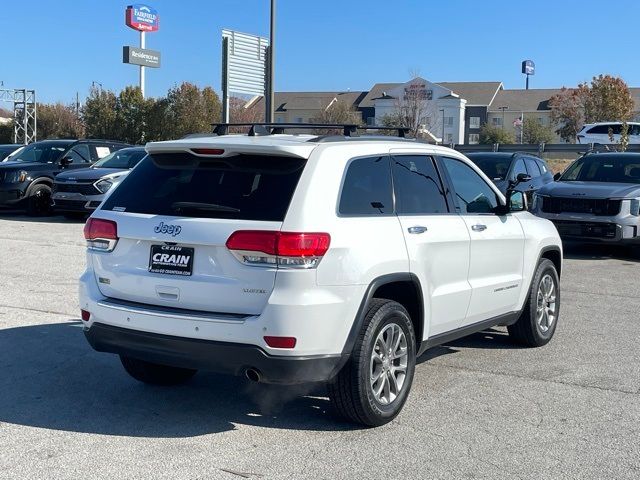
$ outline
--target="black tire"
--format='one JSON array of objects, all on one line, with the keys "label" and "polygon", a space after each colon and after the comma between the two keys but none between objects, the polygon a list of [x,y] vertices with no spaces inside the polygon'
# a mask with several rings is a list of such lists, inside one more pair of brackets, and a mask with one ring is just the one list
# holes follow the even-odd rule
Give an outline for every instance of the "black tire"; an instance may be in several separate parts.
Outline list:
[{"label": "black tire", "polygon": [[37,184],[31,191],[26,200],[27,204],[27,213],[31,216],[46,216],[50,215],[52,211],[51,194],[51,189],[49,185],[43,184]]},{"label": "black tire", "polygon": [[[535,272],[527,301],[521,315],[515,324],[508,326],[508,331],[512,340],[522,345],[530,347],[539,347],[548,343],[554,335],[557,325],[560,312],[561,300],[559,276],[553,262],[548,259],[542,259],[539,263]],[[541,283],[545,278],[550,278],[553,283],[555,295],[554,308],[554,318],[545,328],[544,321],[542,326],[538,321],[538,302],[540,293]],[[549,302],[544,301],[544,294],[542,300],[543,305],[552,306]]]},{"label": "black tire", "polygon": [[184,383],[194,376],[197,370],[186,369],[152,363],[126,356],[120,354],[120,359],[124,368],[134,379],[147,384],[168,386]]},{"label": "black tire", "polygon": [[[373,299],[368,307],[364,322],[356,340],[351,357],[348,362],[328,386],[329,395],[337,414],[346,420],[368,426],[380,426],[393,420],[400,412],[408,396],[414,376],[416,353],[416,343],[414,329],[409,315],[405,308],[397,302],[385,299]],[[377,400],[371,384],[371,360],[378,336],[385,328],[392,324],[399,326],[404,334],[407,349],[406,370],[404,380],[395,398],[386,405]]]}]

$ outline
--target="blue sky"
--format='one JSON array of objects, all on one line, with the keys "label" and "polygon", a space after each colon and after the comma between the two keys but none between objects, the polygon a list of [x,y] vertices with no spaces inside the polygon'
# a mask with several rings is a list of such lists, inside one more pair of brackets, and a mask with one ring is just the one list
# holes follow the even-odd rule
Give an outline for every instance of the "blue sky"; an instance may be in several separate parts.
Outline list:
[{"label": "blue sky", "polygon": [[[507,88],[522,88],[525,82],[520,72],[520,62],[528,57],[536,61],[537,71],[531,82],[532,89],[572,86],[602,72],[622,76],[630,86],[640,86],[640,67],[635,50],[640,12],[640,2],[628,0],[606,3],[589,0],[574,1],[432,0],[278,0],[278,13],[276,90],[363,90],[378,82],[405,81],[412,70],[433,81],[503,81]],[[138,67],[122,64],[122,45],[138,45],[138,34],[124,25],[125,2],[114,0],[2,0],[0,80],[9,88],[36,88],[40,101],[73,101],[77,90],[83,98],[94,80],[108,88],[118,90],[129,84],[137,84]],[[147,73],[147,93],[153,96],[164,95],[169,87],[185,80],[220,90],[221,28],[227,28],[264,35],[268,35],[269,0],[151,0],[147,3],[160,11],[161,31],[147,35],[147,48],[162,51],[162,68]]]}]

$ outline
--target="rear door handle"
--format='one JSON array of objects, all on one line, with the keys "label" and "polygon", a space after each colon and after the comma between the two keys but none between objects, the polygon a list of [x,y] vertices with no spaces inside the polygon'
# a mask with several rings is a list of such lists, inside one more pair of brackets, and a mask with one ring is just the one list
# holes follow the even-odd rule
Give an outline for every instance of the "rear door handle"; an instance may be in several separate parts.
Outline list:
[{"label": "rear door handle", "polygon": [[410,234],[421,234],[426,232],[427,231],[427,227],[423,226],[412,226],[407,229]]},{"label": "rear door handle", "polygon": [[473,231],[480,232],[481,232],[487,229],[487,226],[482,224],[476,224],[471,227]]}]

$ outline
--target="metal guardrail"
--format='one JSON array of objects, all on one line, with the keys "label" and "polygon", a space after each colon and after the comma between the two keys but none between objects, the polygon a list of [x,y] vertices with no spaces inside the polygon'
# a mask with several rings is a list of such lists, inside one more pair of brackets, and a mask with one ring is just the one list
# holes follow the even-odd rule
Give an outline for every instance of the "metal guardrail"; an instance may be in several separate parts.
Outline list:
[{"label": "metal guardrail", "polygon": [[[517,152],[530,153],[541,155],[544,153],[568,153],[583,154],[595,152],[603,152],[616,151],[618,145],[594,144],[548,144],[542,143],[540,144],[476,144],[472,145],[466,144],[460,144],[450,145],[450,147],[462,153],[479,152],[502,152],[515,153]],[[640,144],[628,144],[626,151],[636,153],[640,152]]]}]

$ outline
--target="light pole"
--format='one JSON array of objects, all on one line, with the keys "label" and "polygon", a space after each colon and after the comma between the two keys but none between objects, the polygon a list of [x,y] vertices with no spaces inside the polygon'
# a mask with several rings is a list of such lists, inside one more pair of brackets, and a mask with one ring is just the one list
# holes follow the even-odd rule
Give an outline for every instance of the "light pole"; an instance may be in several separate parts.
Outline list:
[{"label": "light pole", "polygon": [[275,102],[274,97],[274,79],[275,39],[275,26],[276,4],[276,0],[271,0],[270,5],[270,25],[269,50],[267,70],[268,74],[267,81],[268,87],[267,96],[265,104],[266,108],[265,119],[267,123],[272,123],[274,120],[274,106]]},{"label": "light pole", "polygon": [[445,141],[445,111],[444,109],[440,109],[440,112],[442,112],[442,133],[441,144],[444,145]]},{"label": "light pole", "polygon": [[498,109],[502,111],[502,130],[504,130],[505,118],[505,110],[508,110],[508,106],[502,106]]}]

